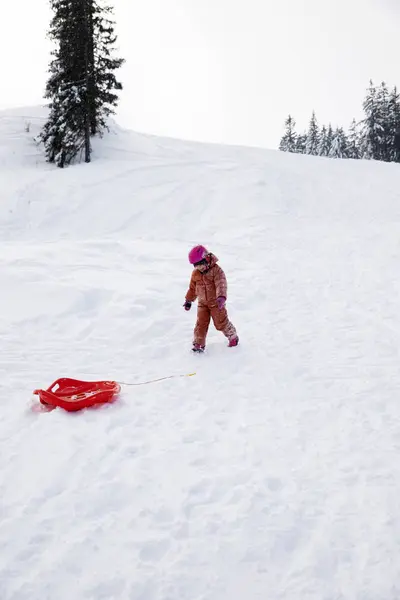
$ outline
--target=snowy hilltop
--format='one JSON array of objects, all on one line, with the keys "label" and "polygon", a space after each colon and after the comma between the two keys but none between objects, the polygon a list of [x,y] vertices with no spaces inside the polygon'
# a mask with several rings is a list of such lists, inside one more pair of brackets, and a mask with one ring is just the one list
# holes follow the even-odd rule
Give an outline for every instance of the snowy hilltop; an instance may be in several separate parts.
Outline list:
[{"label": "snowy hilltop", "polygon": [[[45,162],[33,139],[46,119],[42,109],[28,108],[0,113],[0,313],[2,417],[0,423],[0,600],[397,600],[400,596],[400,467],[399,354],[400,166],[364,160],[336,160],[257,149],[192,143],[125,131],[116,126],[93,146],[92,163],[59,169]],[[215,253],[228,278],[228,311],[240,334],[240,346],[228,349],[223,335],[211,328],[205,354],[193,355],[190,350],[195,315],[182,307],[192,270],[186,255],[194,244],[203,244]],[[30,411],[31,392],[63,376],[84,379],[112,379],[122,383],[120,399],[113,404],[72,414],[59,409],[41,414]],[[146,385],[148,380],[196,372],[194,377],[175,377]]]}]

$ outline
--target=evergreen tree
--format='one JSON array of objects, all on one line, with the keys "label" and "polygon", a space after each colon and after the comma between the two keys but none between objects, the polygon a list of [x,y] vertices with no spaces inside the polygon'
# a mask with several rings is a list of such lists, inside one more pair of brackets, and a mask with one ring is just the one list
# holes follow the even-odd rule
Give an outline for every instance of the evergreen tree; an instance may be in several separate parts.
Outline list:
[{"label": "evergreen tree", "polygon": [[82,88],[77,86],[60,85],[57,95],[50,104],[50,113],[48,118],[39,137],[39,142],[43,142],[45,146],[45,152],[48,162],[54,162],[57,166],[63,167],[71,162],[79,152],[85,149],[88,154],[86,157],[88,163],[90,158],[90,146],[88,143],[87,129],[82,118],[81,106],[82,104]]},{"label": "evergreen tree", "polygon": [[390,152],[391,138],[390,129],[389,106],[389,93],[386,85],[383,81],[377,91],[376,101],[378,122],[380,126],[378,130],[379,131],[378,140],[379,149],[377,159],[385,161],[390,161]]},{"label": "evergreen tree", "polygon": [[391,161],[400,162],[400,97],[395,86],[389,95],[388,107],[389,129],[390,134],[389,135],[390,140],[389,143],[389,160]]},{"label": "evergreen tree", "polygon": [[327,131],[325,125],[323,125],[320,131],[318,150],[317,154],[320,156],[327,156],[324,152],[325,142],[326,144]]},{"label": "evergreen tree", "polygon": [[331,147],[333,134],[331,125],[329,123],[329,127],[324,126],[321,128],[318,149],[318,155],[328,157]]},{"label": "evergreen tree", "polygon": [[327,134],[327,139],[326,143],[327,147],[327,155],[328,157],[332,146],[333,140],[333,129],[331,124],[330,122],[328,127]]},{"label": "evergreen tree", "polygon": [[348,141],[348,157],[354,159],[360,159],[360,133],[358,125],[355,119],[353,119],[350,126],[349,130]]},{"label": "evergreen tree", "polygon": [[108,19],[111,9],[100,3],[104,0],[51,0],[51,5],[54,14],[50,26],[49,37],[56,45],[50,65],[50,76],[47,83],[45,96],[50,99],[49,110],[49,117],[39,137],[39,141],[44,144],[46,157],[49,162],[54,162],[61,167],[72,162],[81,151],[85,149],[85,161],[90,162],[91,149],[89,136],[101,133],[106,126],[106,120],[117,102],[117,97],[113,90],[122,89],[121,84],[115,78],[114,71],[121,66],[123,59],[112,59],[113,45],[116,41],[112,22]]},{"label": "evergreen tree", "polygon": [[281,140],[279,147],[280,151],[291,152],[296,152],[296,141],[295,124],[295,120],[289,115],[285,122],[285,132]]},{"label": "evergreen tree", "polygon": [[105,0],[91,0],[91,25],[93,35],[91,49],[94,68],[90,100],[91,104],[91,135],[100,134],[107,128],[107,120],[110,115],[115,113],[114,107],[118,105],[118,97],[115,91],[122,90],[122,85],[116,78],[115,71],[123,65],[124,59],[113,57],[117,37],[115,33],[115,24],[111,17],[113,12],[111,7],[105,4]]},{"label": "evergreen tree", "polygon": [[362,122],[363,126],[361,141],[361,153],[363,158],[372,159],[379,159],[380,153],[380,142],[382,130],[382,125],[379,119],[378,105],[377,100],[377,91],[371,80],[367,95],[363,103],[363,108],[366,116]]},{"label": "evergreen tree", "polygon": [[83,3],[72,0],[52,0],[51,4],[54,14],[50,26],[49,38],[57,44],[50,64],[50,76],[47,83],[45,96],[50,99],[49,110],[49,117],[39,137],[39,141],[44,142],[46,158],[50,162],[54,162],[61,167],[70,162],[84,147],[86,151],[85,160],[90,161],[90,145],[89,138],[82,108],[86,101],[85,77],[82,68],[84,61],[81,42],[85,35],[82,29],[84,21]]},{"label": "evergreen tree", "polygon": [[316,155],[318,154],[319,140],[319,131],[318,124],[316,118],[314,110],[312,114],[307,135],[306,150],[306,154]]},{"label": "evergreen tree", "polygon": [[295,152],[300,154],[304,154],[306,153],[307,135],[308,134],[305,133],[297,135],[296,141]]},{"label": "evergreen tree", "polygon": [[344,128],[336,128],[333,134],[332,144],[329,152],[329,156],[333,158],[347,158],[349,154],[348,149],[348,141],[343,129]]}]

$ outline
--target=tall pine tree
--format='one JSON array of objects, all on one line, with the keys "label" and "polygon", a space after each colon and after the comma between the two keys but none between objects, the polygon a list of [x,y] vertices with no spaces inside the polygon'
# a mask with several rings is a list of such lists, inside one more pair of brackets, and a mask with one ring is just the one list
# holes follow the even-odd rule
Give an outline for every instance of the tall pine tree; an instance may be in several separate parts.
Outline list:
[{"label": "tall pine tree", "polygon": [[295,120],[289,115],[285,122],[285,132],[281,140],[279,147],[280,151],[291,152],[296,152],[296,141],[295,124]]},{"label": "tall pine tree", "polygon": [[343,129],[344,128],[336,128],[333,134],[332,144],[328,155],[332,158],[348,158],[348,141]]},{"label": "tall pine tree", "polygon": [[378,122],[380,126],[378,130],[379,132],[378,139],[379,149],[377,159],[385,161],[390,161],[390,144],[391,140],[390,129],[389,106],[389,93],[386,85],[383,81],[377,91],[376,101],[377,107],[377,114]]},{"label": "tall pine tree", "polygon": [[330,122],[327,131],[327,138],[326,142],[327,154],[326,154],[328,157],[332,146],[333,140],[333,129],[331,124]]},{"label": "tall pine tree", "polygon": [[355,119],[353,119],[350,126],[349,131],[348,138],[348,158],[356,159],[360,159],[360,136],[359,127]]},{"label": "tall pine tree", "polygon": [[328,130],[324,124],[321,129],[319,138],[318,151],[318,156],[329,156],[330,149],[332,144],[332,140],[333,134],[331,125],[329,124]]},{"label": "tall pine tree", "polygon": [[388,112],[390,136],[390,148],[389,152],[391,161],[400,162],[400,97],[396,87],[390,92],[388,105],[389,107]]},{"label": "tall pine tree", "polygon": [[112,112],[119,98],[113,91],[122,89],[113,72],[123,64],[123,59],[114,59],[112,56],[116,39],[112,22],[109,18],[112,9],[104,4],[103,0],[51,0],[51,5],[54,14],[50,26],[49,37],[56,45],[50,65],[50,76],[47,83],[45,96],[50,99],[49,108],[49,117],[39,137],[39,141],[43,143],[47,160],[62,167],[72,162],[84,149],[86,162],[90,162],[91,151],[90,136],[101,134],[106,126],[107,118]]},{"label": "tall pine tree", "polygon": [[366,116],[362,122],[363,126],[361,140],[361,152],[363,158],[372,159],[379,159],[381,124],[379,118],[377,98],[377,91],[371,80],[365,99],[363,103],[363,108]]},{"label": "tall pine tree", "polygon": [[93,0],[90,2],[92,13],[91,20],[93,33],[92,44],[94,71],[93,69],[92,92],[90,99],[92,103],[91,116],[91,135],[100,134],[107,128],[107,120],[110,115],[115,113],[114,107],[118,104],[118,97],[115,91],[122,90],[122,85],[116,78],[115,71],[123,65],[124,59],[113,57],[117,37],[115,33],[115,24],[112,19],[112,8],[105,4],[105,0]]},{"label": "tall pine tree", "polygon": [[305,133],[297,135],[296,141],[295,152],[300,154],[304,154],[306,153],[307,135],[308,134]]},{"label": "tall pine tree", "polygon": [[307,135],[306,148],[306,154],[316,155],[318,154],[319,140],[319,129],[315,113],[313,110],[312,114]]}]

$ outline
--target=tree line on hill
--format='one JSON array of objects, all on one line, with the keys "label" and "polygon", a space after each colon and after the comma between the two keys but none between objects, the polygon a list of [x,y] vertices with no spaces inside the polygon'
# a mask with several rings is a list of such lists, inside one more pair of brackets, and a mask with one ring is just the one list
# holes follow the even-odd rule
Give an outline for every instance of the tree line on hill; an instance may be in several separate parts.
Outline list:
[{"label": "tree line on hill", "polygon": [[347,132],[343,127],[332,127],[332,125],[320,125],[313,110],[307,132],[297,133],[295,120],[290,114],[285,121],[285,130],[279,145],[281,151],[337,158],[371,159],[389,162],[400,162],[400,96],[396,87],[389,89],[384,81],[377,88],[371,80],[363,104],[364,118],[359,121],[353,120]]}]

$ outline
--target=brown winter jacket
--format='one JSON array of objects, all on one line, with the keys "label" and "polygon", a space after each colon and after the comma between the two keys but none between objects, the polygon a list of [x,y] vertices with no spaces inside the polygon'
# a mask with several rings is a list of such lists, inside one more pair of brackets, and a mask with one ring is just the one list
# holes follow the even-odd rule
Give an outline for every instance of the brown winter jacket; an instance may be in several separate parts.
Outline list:
[{"label": "brown winter jacket", "polygon": [[227,299],[227,282],[225,274],[221,267],[217,264],[218,258],[210,253],[207,257],[210,266],[204,273],[195,268],[192,274],[189,288],[186,297],[186,301],[192,302],[198,298],[199,305],[205,305],[210,307],[215,306],[217,298],[221,296]]}]

